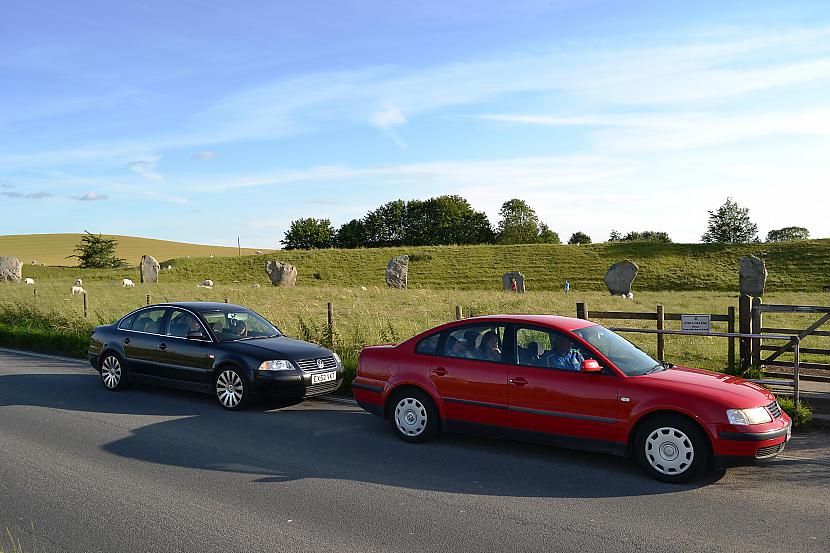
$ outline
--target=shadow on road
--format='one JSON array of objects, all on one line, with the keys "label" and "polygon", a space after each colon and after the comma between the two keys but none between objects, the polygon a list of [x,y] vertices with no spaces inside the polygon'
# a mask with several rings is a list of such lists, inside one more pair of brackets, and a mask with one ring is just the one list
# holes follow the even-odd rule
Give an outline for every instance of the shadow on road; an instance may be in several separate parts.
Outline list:
[{"label": "shadow on road", "polygon": [[[103,389],[96,374],[17,374],[0,377],[0,409],[14,404],[82,412],[167,416],[175,418],[136,427],[129,436],[100,446],[107,452],[130,459],[177,467],[251,475],[253,482],[269,485],[306,478],[346,480],[438,492],[502,496],[579,498],[633,496],[680,492],[716,483],[724,473],[714,473],[702,481],[686,485],[669,485],[649,479],[632,460],[525,443],[448,434],[433,443],[418,445],[404,443],[395,437],[387,422],[351,406],[316,399],[294,406],[266,404],[245,412],[225,412],[207,395],[152,388],[133,388],[116,394]],[[761,470],[764,477],[786,480],[804,475],[805,463],[812,463],[810,479],[830,484],[830,463],[826,458],[809,460],[779,459],[741,474],[746,478]]]}]

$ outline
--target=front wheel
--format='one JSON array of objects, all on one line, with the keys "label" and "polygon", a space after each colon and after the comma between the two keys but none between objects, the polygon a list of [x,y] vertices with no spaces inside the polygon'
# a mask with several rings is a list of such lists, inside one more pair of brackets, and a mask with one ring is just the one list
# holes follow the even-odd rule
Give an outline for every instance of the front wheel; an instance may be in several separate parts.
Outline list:
[{"label": "front wheel", "polygon": [[125,366],[120,357],[113,353],[107,353],[101,361],[100,374],[102,381],[106,389],[112,391],[120,391],[127,387],[129,383]]},{"label": "front wheel", "polygon": [[708,463],[710,453],[708,441],[702,430],[691,421],[681,416],[673,415],[662,415],[653,419],[640,428],[635,440],[635,455],[642,468],[653,478],[670,483],[680,483],[689,481],[701,475]]},{"label": "front wheel", "polygon": [[425,442],[435,437],[440,432],[440,417],[434,403],[429,395],[419,389],[407,389],[395,395],[391,403],[393,407],[391,418],[392,424],[396,433],[402,440],[415,443]]},{"label": "front wheel", "polygon": [[222,369],[219,373],[216,378],[214,387],[216,396],[221,406],[230,410],[239,410],[243,409],[249,405],[253,394],[251,389],[244,376],[240,370],[233,367]]}]

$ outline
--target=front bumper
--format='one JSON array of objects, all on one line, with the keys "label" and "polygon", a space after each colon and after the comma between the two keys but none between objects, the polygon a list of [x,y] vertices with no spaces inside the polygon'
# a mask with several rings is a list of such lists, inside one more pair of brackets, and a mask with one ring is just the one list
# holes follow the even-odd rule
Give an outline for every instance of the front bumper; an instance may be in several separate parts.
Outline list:
[{"label": "front bumper", "polygon": [[307,372],[298,370],[280,371],[255,371],[253,387],[255,394],[273,397],[288,398],[296,398],[309,397],[334,392],[339,389],[343,381],[343,367],[337,367],[335,380],[312,385],[313,375],[332,371],[321,371]]},{"label": "front bumper", "polygon": [[762,460],[773,458],[784,450],[786,444],[791,438],[792,423],[787,415],[783,414],[780,418],[763,425],[755,425],[744,427],[729,425],[716,425],[712,432],[718,437],[713,443],[714,457],[717,465],[728,466],[742,464],[749,464]]}]

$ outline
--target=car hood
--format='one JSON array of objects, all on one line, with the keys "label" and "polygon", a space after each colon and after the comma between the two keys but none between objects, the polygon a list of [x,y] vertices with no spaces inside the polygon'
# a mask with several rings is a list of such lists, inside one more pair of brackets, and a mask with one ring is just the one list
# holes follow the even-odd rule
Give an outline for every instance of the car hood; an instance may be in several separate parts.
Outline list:
[{"label": "car hood", "polygon": [[278,337],[231,342],[227,345],[239,352],[265,360],[276,359],[285,359],[294,360],[310,358],[328,357],[332,356],[332,351],[311,343],[290,338],[283,336]]},{"label": "car hood", "polygon": [[768,404],[775,399],[774,395],[760,385],[735,376],[694,368],[679,366],[675,366],[667,370],[638,377],[646,379],[655,384],[660,384],[672,388],[676,387],[685,391],[694,390],[737,408],[755,407]]}]

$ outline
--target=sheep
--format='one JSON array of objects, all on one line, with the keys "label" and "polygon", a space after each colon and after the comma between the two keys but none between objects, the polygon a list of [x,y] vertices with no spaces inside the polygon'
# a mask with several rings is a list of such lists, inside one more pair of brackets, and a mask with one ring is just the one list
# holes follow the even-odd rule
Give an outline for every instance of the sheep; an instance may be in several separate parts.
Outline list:
[{"label": "sheep", "polygon": [[31,264],[33,265],[37,265],[37,264],[36,260],[32,260]]},{"label": "sheep", "polygon": [[256,283],[252,286],[255,288],[259,288],[262,286],[258,283]]},{"label": "sheep", "polygon": [[204,279],[201,283],[197,285],[197,287],[206,288],[212,288],[214,284],[212,280],[208,279]]},{"label": "sheep", "polygon": [[78,287],[82,286],[82,280],[81,278],[77,278],[75,282],[74,286],[78,286]]},{"label": "sheep", "polygon": [[172,270],[172,266],[170,265],[169,264],[166,268],[167,271]]},{"label": "sheep", "polygon": [[255,253],[257,255],[264,255],[262,251],[258,250],[256,250]]},{"label": "sheep", "polygon": [[209,254],[209,258],[213,258],[215,257],[211,254],[210,256]]},{"label": "sheep", "polygon": [[85,289],[80,286],[76,285],[70,288],[71,295],[80,294],[86,294],[86,293]]},{"label": "sheep", "polygon": [[26,278],[24,282],[25,282],[26,285],[31,285],[35,284],[35,283],[34,279],[30,278]]},{"label": "sheep", "polygon": [[136,285],[135,284],[131,279],[125,278],[122,281],[122,286],[125,287],[133,287]]}]

